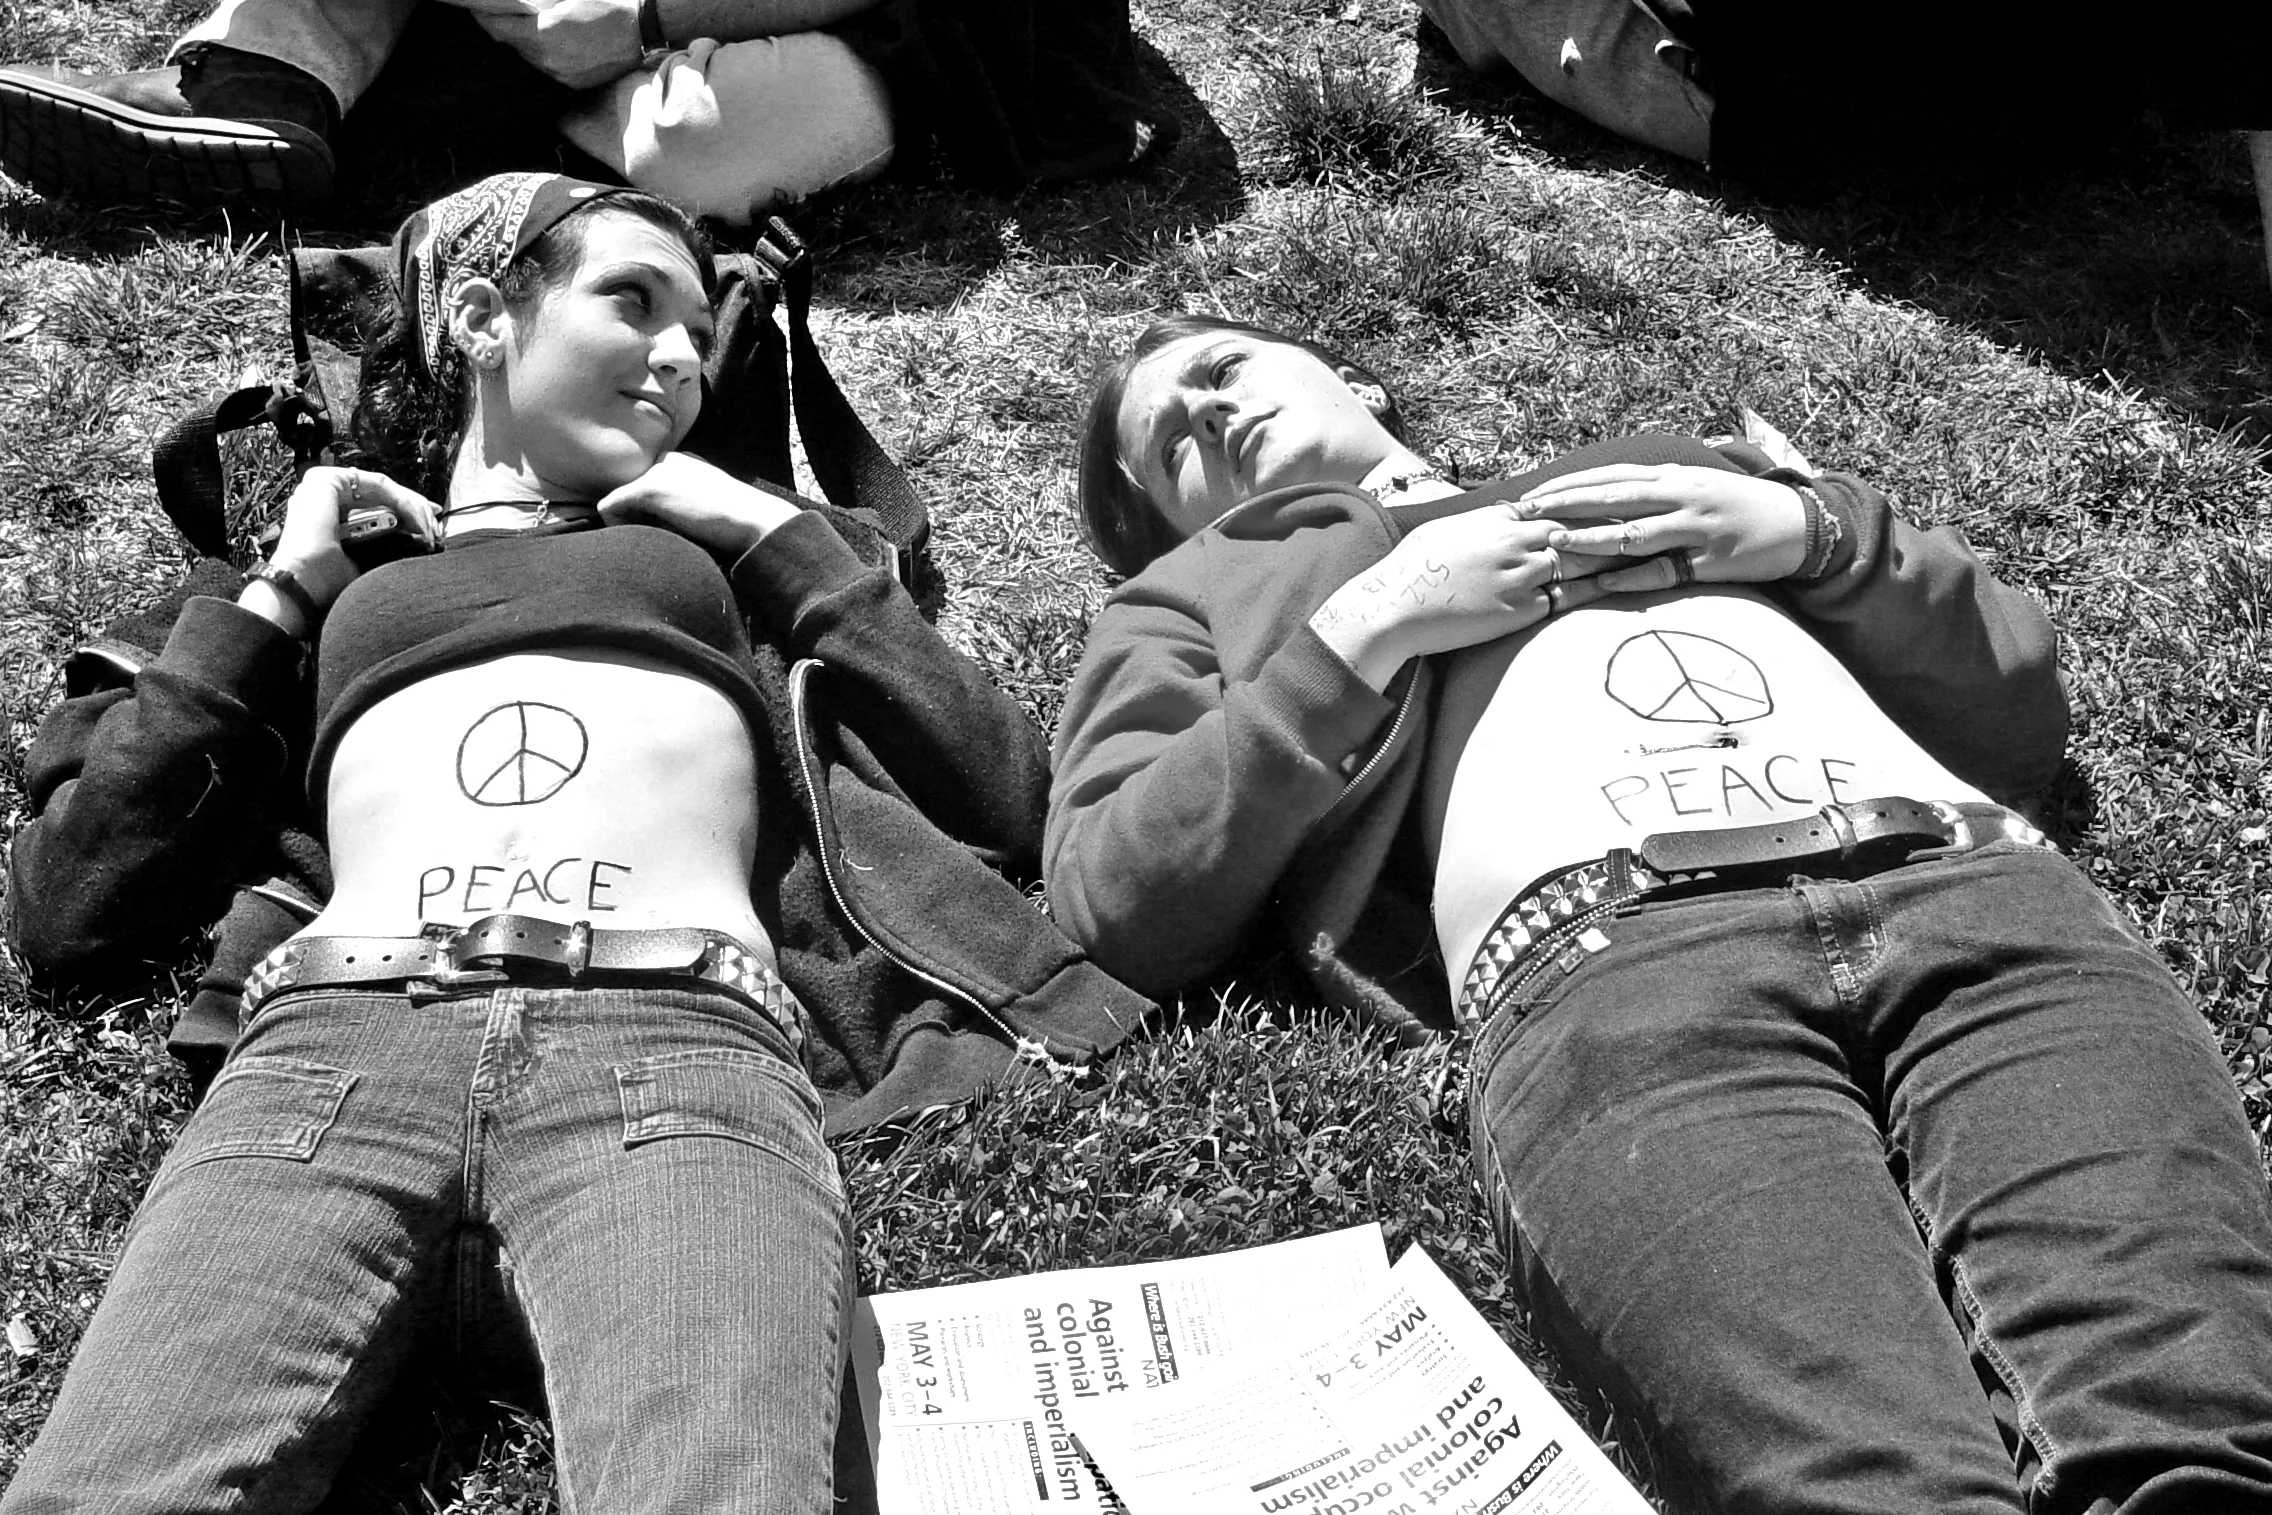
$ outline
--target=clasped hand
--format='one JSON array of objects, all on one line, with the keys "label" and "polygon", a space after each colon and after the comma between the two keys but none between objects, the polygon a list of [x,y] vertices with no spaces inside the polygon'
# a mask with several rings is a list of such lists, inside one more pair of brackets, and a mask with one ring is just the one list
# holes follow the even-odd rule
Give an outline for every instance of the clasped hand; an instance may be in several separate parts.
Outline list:
[{"label": "clasped hand", "polygon": [[1683,553],[1695,581],[1764,582],[1789,576],[1805,559],[1806,509],[1790,487],[1737,472],[1686,465],[1610,465],[1553,479],[1515,501],[1480,508],[1416,526],[1383,560],[1336,590],[1311,618],[1310,626],[1371,688],[1381,689],[1407,659],[1481,644],[1611,594],[1654,591],[1687,581],[1672,554]]},{"label": "clasped hand", "polygon": [[1524,519],[1560,525],[1547,542],[1560,551],[1651,559],[1603,572],[1602,587],[1615,593],[1664,589],[1685,581],[1672,554],[1684,553],[1695,580],[1705,582],[1769,582],[1788,577],[1802,566],[1806,550],[1806,514],[1799,495],[1787,485],[1733,471],[1690,465],[1613,465],[1580,471],[1549,481],[1526,493],[1515,506]]},{"label": "clasped hand", "polygon": [[1310,619],[1311,628],[1370,686],[1379,690],[1407,659],[1474,645],[1523,628],[1549,615],[1599,598],[1606,590],[1593,576],[1616,559],[1554,548],[1548,539],[1562,529],[1556,523],[1522,520],[1512,503],[1487,506],[1415,526],[1384,559],[1337,589]]}]

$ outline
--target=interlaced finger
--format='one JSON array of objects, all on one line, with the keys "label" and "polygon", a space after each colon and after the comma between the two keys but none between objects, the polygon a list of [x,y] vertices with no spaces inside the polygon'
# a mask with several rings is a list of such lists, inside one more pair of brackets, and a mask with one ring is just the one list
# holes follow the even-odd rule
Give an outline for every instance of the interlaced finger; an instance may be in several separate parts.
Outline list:
[{"label": "interlaced finger", "polygon": [[1546,481],[1527,492],[1516,503],[1525,518],[1560,519],[1606,514],[1646,514],[1677,508],[1682,474],[1664,465],[1619,464],[1581,470]]},{"label": "interlaced finger", "polygon": [[1589,553],[1607,557],[1630,559],[1649,556],[1675,545],[1685,545],[1692,533],[1683,529],[1685,523],[1660,514],[1634,519],[1571,527],[1555,533],[1549,544],[1567,553]]},{"label": "interlaced finger", "polygon": [[1695,560],[1687,549],[1676,549],[1625,568],[1603,574],[1593,581],[1608,593],[1636,593],[1671,588],[1696,581]]},{"label": "interlaced finger", "polygon": [[1548,583],[1540,587],[1539,596],[1544,615],[1550,617],[1600,599],[1608,592],[1600,578],[1580,578]]}]

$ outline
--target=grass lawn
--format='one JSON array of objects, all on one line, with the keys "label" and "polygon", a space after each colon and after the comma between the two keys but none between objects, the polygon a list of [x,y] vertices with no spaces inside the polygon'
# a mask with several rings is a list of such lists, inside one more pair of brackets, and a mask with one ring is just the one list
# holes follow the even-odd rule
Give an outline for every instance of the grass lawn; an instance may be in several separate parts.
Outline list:
[{"label": "grass lawn", "polygon": [[[850,393],[933,502],[949,593],[941,624],[1049,724],[1106,581],[1070,523],[1070,436],[1089,372],[1161,309],[1195,308],[1308,329],[1351,349],[1400,387],[1421,448],[1478,480],[1635,428],[1715,432],[1739,402],[1774,421],[1818,466],[1856,469],[1919,521],[1960,523],[2000,573],[2041,595],[2063,632],[2077,732],[2045,822],[2156,943],[2215,1029],[2260,1135],[2272,1130],[2272,767],[2270,291],[2239,142],[2135,129],[2104,162],[2015,191],[1768,204],[1564,117],[1519,85],[1468,78],[1407,0],[1299,0],[1253,9],[1157,0],[1136,9],[1157,79],[1185,122],[1179,150],[1135,177],[1009,199],[885,185],[800,217],[821,255],[820,336]],[[1423,1241],[1540,1369],[1466,1175],[1456,1061],[1442,1046],[1399,1051],[1305,1011],[1288,976],[1267,962],[1180,1007],[1166,1030],[1082,1082],[1019,1091],[921,1120],[909,1135],[846,1145],[866,1289],[1221,1249],[1378,1218],[1393,1245]],[[22,757],[73,646],[176,579],[185,557],[151,490],[148,445],[176,412],[287,356],[274,229],[141,221],[39,200],[0,179],[0,834],[24,814]],[[140,1192],[187,1108],[161,1045],[192,965],[154,966],[144,992],[95,1002],[55,999],[0,953],[0,1318],[21,1315],[42,1346],[0,1369],[0,1481],[39,1427]],[[439,14],[422,74],[387,79],[345,136],[345,194],[307,242],[375,242],[418,200],[470,174],[546,153],[542,121],[495,106],[494,60],[466,54]],[[406,1409],[453,1432],[447,1453],[382,1486],[413,1509],[495,1512],[550,1508],[541,1427],[485,1418],[436,1391]],[[0,59],[147,65],[200,6],[171,0],[135,18],[95,0],[0,0]],[[245,447],[235,459],[247,534],[279,502],[288,474],[273,450]],[[1638,1477],[1652,1476],[1645,1438],[1589,1395],[1569,1402]],[[469,99],[500,113],[450,146],[401,136]]]}]

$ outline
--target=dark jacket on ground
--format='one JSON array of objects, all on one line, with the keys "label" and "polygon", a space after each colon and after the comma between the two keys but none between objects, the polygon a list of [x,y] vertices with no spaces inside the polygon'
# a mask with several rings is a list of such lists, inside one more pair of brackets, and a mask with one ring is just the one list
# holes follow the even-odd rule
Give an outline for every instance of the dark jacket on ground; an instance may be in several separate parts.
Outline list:
[{"label": "dark jacket on ground", "polygon": [[[753,671],[770,729],[758,730],[760,839],[752,895],[814,1031],[807,1064],[838,1131],[956,1098],[1034,1065],[1084,1061],[1133,1032],[1150,1006],[1087,962],[1013,882],[1036,870],[1048,766],[1041,740],[1022,710],[941,639],[887,572],[866,567],[817,511],[781,526],[731,566],[730,585],[753,625]],[[234,1040],[244,972],[309,918],[330,890],[328,864],[303,796],[310,684],[300,643],[232,603],[237,576],[208,563],[179,603],[124,626],[74,665],[69,699],[44,724],[26,762],[32,817],[11,848],[11,940],[33,967],[72,983],[114,978],[177,955],[185,935],[219,921],[211,960],[173,1034],[173,1050],[207,1078]]]},{"label": "dark jacket on ground", "polygon": [[[1307,624],[1319,604],[1424,521],[1518,496],[1548,477],[1611,462],[1715,465],[1793,481],[1746,445],[1716,450],[1694,440],[1649,435],[1585,449],[1518,479],[1391,512],[1362,490],[1336,485],[1295,486],[1257,496],[1116,589],[1096,620],[1060,720],[1044,867],[1056,919],[1107,968],[1150,994],[1171,994],[1218,970],[1269,915],[1280,938],[1329,1000],[1406,1034],[1451,1027],[1451,1003],[1431,924],[1432,878],[1406,824],[1425,763],[1434,699],[1433,663],[1417,659],[1380,694],[1361,681]],[[1993,580],[1953,529],[1922,530],[1897,518],[1879,492],[1845,474],[1811,480],[1841,527],[1842,541],[1817,578],[1758,586],[1845,665],[1884,712],[1949,769],[2007,804],[2034,794],[2058,772],[2068,721],[2049,622],[2029,595]]]}]

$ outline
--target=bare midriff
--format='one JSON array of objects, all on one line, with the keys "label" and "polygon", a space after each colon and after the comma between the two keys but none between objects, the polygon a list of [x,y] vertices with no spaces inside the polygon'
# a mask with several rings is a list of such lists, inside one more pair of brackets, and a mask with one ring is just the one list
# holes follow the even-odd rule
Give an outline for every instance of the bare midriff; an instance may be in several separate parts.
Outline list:
[{"label": "bare midriff", "polygon": [[749,884],[759,822],[753,737],[741,709],[713,684],[653,660],[611,650],[512,654],[439,673],[385,697],[356,719],[337,746],[327,780],[327,827],[335,881],[331,901],[302,935],[411,935],[428,923],[465,925],[493,913],[516,913],[602,928],[704,927],[731,934],[771,961],[772,946],[753,909]]},{"label": "bare midriff", "polygon": [[1594,859],[1660,832],[1724,829],[1808,814],[1828,804],[1899,794],[1923,801],[1980,801],[1986,796],[1948,771],[1884,713],[1836,658],[1790,617],[1755,591],[1722,585],[1605,600],[1447,659],[1424,783],[1423,815],[1435,864],[1434,902],[1439,943],[1453,983],[1460,982],[1483,935],[1514,896],[1545,873]]}]

